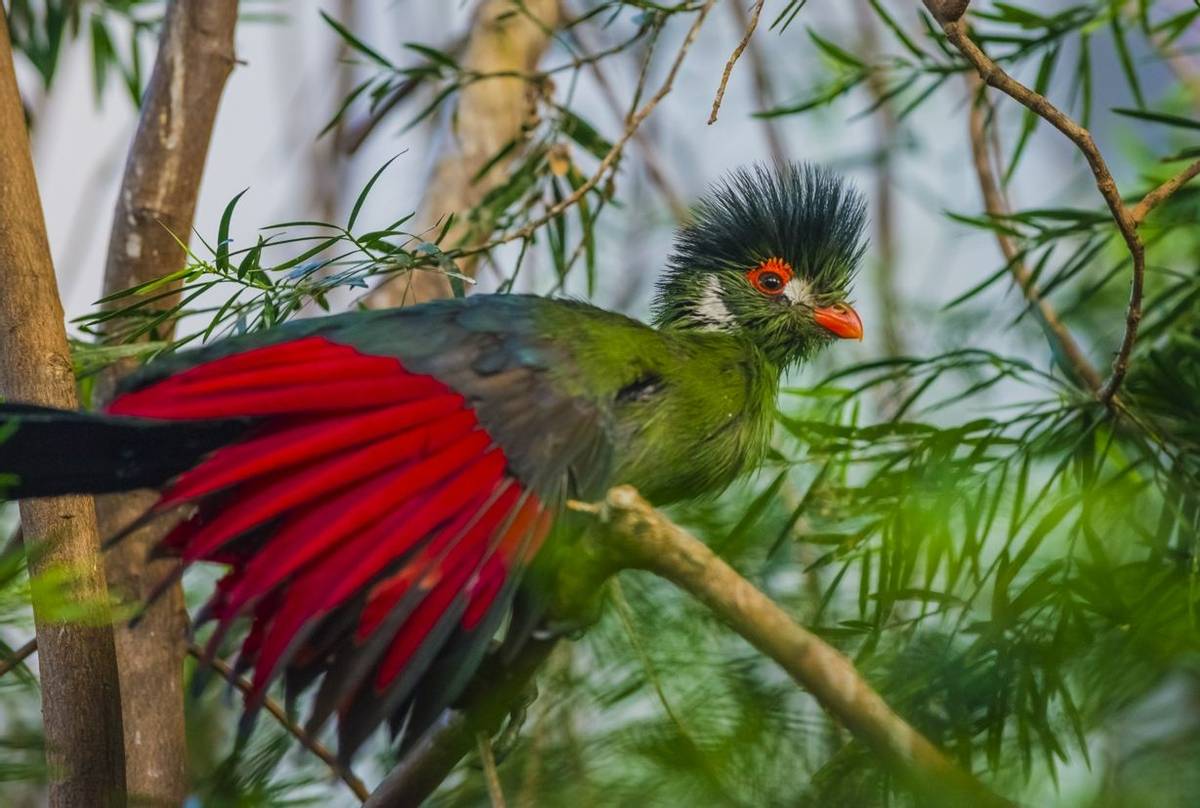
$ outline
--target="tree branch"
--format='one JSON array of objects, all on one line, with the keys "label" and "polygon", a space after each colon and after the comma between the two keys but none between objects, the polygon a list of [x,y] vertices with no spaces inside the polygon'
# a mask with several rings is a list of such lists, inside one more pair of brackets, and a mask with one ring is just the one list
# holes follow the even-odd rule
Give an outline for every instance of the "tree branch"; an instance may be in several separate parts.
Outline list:
[{"label": "tree branch", "polygon": [[[43,598],[33,600],[36,631],[43,644],[42,709],[51,782],[48,801],[52,808],[124,804],[125,779],[121,724],[121,704],[115,650],[93,501],[88,497],[72,496],[22,501],[20,511],[31,577],[56,569],[72,573],[62,594],[84,611],[85,619],[67,623],[52,617]],[[0,275],[4,283],[0,301],[0,395],[13,400],[69,409],[78,407],[73,368],[19,92],[6,19],[0,14],[0,167]]]},{"label": "tree branch", "polygon": [[[770,72],[762,50],[761,41],[752,38],[747,45],[746,55],[749,61],[754,80],[756,103],[760,110],[772,109],[775,105]],[[762,117],[759,122],[773,161],[779,166],[788,162],[788,149],[780,131],[779,120],[774,117]],[[749,13],[744,4],[744,0],[730,0],[729,8],[740,26],[747,28],[750,22]]]},{"label": "tree branch", "polygon": [[[224,87],[235,63],[234,31],[238,13],[238,0],[173,0],[167,8],[156,57],[117,198],[107,255],[103,292],[106,296],[155,279],[184,266],[186,255],[176,238],[186,241],[190,235],[210,141]],[[187,750],[182,672],[187,621],[182,588],[179,584],[149,605],[137,624],[121,622],[114,627],[122,692],[136,695],[123,701],[128,791],[140,800],[163,805],[180,805],[188,795]],[[135,532],[104,556],[109,585],[131,600],[144,601],[158,581],[169,578],[178,562],[170,558],[147,562],[148,553],[173,525],[167,520]],[[138,518],[157,498],[150,492],[133,492],[95,498],[101,535],[112,535]],[[94,405],[103,405],[111,397],[120,378],[137,364],[129,360],[107,368],[97,380]],[[156,337],[169,339],[176,321],[167,319]],[[173,308],[179,297],[167,296],[152,305],[162,309]]]},{"label": "tree branch", "polygon": [[[626,146],[644,121],[673,88],[675,79],[701,28],[716,0],[707,0],[696,12],[696,18],[687,32],[666,76],[656,92],[641,106],[632,111],[627,119],[625,129],[602,159],[594,173],[560,201],[546,209],[542,215],[524,224],[484,243],[447,252],[447,256],[454,259],[469,258],[489,251],[504,244],[530,239],[536,231],[575,205],[601,182],[617,164]],[[639,82],[638,96],[647,74],[644,70]],[[380,301],[372,301],[372,305],[381,305]]]},{"label": "tree branch", "polygon": [[717,120],[719,111],[733,67],[746,49],[756,29],[765,0],[756,0],[745,23],[743,36],[733,51],[726,64],[715,96],[707,123],[712,126]]},{"label": "tree branch", "polygon": [[1131,212],[1131,217],[1136,226],[1140,226],[1153,209],[1164,202],[1200,173],[1200,159],[1188,166],[1182,171],[1145,195],[1134,207]]},{"label": "tree branch", "polygon": [[[324,763],[354,794],[362,803],[369,798],[369,790],[347,765],[342,764],[332,752],[289,717],[285,709],[274,699],[268,696],[263,701],[263,706],[301,745]],[[247,679],[237,675],[227,663],[218,658],[211,658],[198,645],[190,644],[186,651],[196,660],[210,664],[223,678],[247,697],[254,692],[253,684]]]},{"label": "tree branch", "polygon": [[[993,233],[1016,284],[1026,299],[1037,311],[1049,338],[1053,340],[1075,376],[1093,394],[1099,394],[1104,380],[1059,317],[1053,306],[1039,294],[1029,267],[1019,257],[1019,250],[1011,235],[997,228]],[[974,165],[986,212],[992,217],[1003,218],[1011,213],[1008,203],[1001,191],[992,167],[992,157],[988,145],[986,123],[990,106],[983,83],[975,74],[970,74],[967,82],[973,96],[969,114],[969,137]]]},{"label": "tree branch", "polygon": [[1144,246],[1137,232],[1138,223],[1126,207],[1109,169],[1090,132],[1061,111],[1043,96],[1020,83],[984,53],[969,36],[966,20],[962,19],[970,0],[923,0],[925,5],[941,25],[948,39],[977,71],[984,82],[1012,98],[1052,125],[1072,141],[1084,156],[1093,173],[1097,189],[1104,199],[1125,242],[1133,263],[1130,297],[1125,320],[1125,331],[1108,379],[1099,390],[1098,397],[1105,405],[1110,404],[1127,375],[1130,359],[1142,315],[1145,267]]},{"label": "tree branch", "polygon": [[783,667],[793,679],[811,693],[840,723],[884,758],[891,768],[927,797],[955,805],[1010,806],[956,766],[888,706],[841,653],[793,621],[791,617],[712,552],[707,546],[668,520],[628,486],[613,488],[600,506],[573,502],[573,508],[594,514],[604,531],[599,540],[622,569],[641,569],[665,578],[708,607],[738,634]]},{"label": "tree branch", "polygon": [[10,657],[0,660],[0,678],[16,668],[37,651],[38,643],[36,637],[27,642],[13,653]]}]

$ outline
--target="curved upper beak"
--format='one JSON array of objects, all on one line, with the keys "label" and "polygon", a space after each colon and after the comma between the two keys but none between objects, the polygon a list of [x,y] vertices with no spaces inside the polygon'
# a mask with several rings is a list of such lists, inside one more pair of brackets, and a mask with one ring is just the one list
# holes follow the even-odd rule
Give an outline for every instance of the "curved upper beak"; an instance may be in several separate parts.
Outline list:
[{"label": "curved upper beak", "polygon": [[858,314],[850,306],[843,304],[837,304],[827,307],[813,309],[813,318],[815,322],[826,329],[839,338],[862,340],[863,336],[863,326]]}]

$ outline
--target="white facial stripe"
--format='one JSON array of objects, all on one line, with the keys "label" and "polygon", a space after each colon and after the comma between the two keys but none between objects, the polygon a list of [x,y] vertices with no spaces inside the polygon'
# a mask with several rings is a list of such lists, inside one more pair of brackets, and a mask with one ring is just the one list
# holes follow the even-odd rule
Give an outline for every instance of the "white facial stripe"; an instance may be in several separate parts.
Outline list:
[{"label": "white facial stripe", "polygon": [[702,330],[725,330],[733,322],[733,317],[722,298],[722,289],[720,280],[714,273],[706,279],[703,293],[695,309],[695,319]]},{"label": "white facial stripe", "polygon": [[812,305],[813,298],[811,290],[807,282],[798,277],[792,277],[784,287],[783,294],[788,301],[793,305],[799,304]]}]

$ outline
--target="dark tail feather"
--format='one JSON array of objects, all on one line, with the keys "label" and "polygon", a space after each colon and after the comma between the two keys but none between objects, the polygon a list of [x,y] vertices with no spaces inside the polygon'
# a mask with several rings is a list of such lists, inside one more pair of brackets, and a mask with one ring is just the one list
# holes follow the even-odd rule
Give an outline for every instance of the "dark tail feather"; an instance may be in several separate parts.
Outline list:
[{"label": "dark tail feather", "polygon": [[205,454],[242,436],[252,423],[245,419],[163,421],[67,411],[22,404],[0,404],[0,495],[12,499],[81,493],[102,494],[159,486],[176,475],[198,463]]}]

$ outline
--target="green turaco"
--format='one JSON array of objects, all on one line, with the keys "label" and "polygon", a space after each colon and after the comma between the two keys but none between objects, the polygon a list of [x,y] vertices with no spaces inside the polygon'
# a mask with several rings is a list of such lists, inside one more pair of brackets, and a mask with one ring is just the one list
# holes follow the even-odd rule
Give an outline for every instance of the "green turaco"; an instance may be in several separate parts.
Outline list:
[{"label": "green turaco", "polygon": [[68,413],[15,403],[0,405],[0,418],[17,426],[0,448],[0,474],[15,474],[12,498],[156,488],[162,495],[148,518],[176,511],[185,514],[157,551],[228,568],[196,622],[215,619],[214,652],[233,624],[249,623],[236,666],[254,675],[247,713],[258,707],[269,684],[281,677],[290,697],[314,687],[313,725],[338,715],[341,753],[347,756],[385,719],[411,737],[459,695],[510,611],[524,574],[544,546],[567,540],[554,526],[567,499],[596,500],[613,484],[632,484],[656,505],[714,493],[759,464],[767,447],[780,375],[837,339],[860,339],[863,325],[848,303],[849,287],[863,251],[864,201],[821,168],[791,166],[737,171],[710,190],[681,229],[655,303],[653,326],[580,302],[521,295],[480,295],[395,310],[363,311],[300,321],[155,360],[132,377],[104,413]]}]

